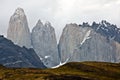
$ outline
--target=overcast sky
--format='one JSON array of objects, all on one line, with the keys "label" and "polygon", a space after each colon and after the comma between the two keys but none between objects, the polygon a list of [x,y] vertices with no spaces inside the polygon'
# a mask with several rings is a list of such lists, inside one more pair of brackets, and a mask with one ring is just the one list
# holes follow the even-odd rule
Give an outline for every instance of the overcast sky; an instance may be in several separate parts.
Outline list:
[{"label": "overcast sky", "polygon": [[58,39],[61,34],[62,30],[65,26],[65,24],[71,23],[75,23],[79,24],[83,22],[88,22],[90,23],[94,21],[99,22],[102,20],[106,20],[111,23],[116,24],[119,28],[120,26],[120,0],[0,0],[0,34],[2,34],[6,36],[8,25],[10,17],[14,12],[17,7],[19,7],[23,8],[27,17],[30,29],[30,30],[34,27],[38,20],[39,18],[44,23],[47,21],[51,22],[52,26],[55,28],[57,39]]}]

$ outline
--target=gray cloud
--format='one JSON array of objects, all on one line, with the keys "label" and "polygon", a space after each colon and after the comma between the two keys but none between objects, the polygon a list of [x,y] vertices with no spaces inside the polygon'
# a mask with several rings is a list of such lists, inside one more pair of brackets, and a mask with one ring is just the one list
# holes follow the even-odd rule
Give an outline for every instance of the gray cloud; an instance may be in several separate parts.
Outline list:
[{"label": "gray cloud", "polygon": [[6,35],[7,30],[8,26],[9,19],[11,15],[12,15],[17,7],[21,7],[24,9],[27,16],[30,29],[32,29],[35,25],[38,19],[40,19],[44,22],[46,21],[50,21],[53,26],[54,27],[56,31],[57,36],[58,40],[61,33],[63,28],[64,28],[65,24],[70,23],[79,23],[77,24],[84,22],[90,22],[96,21],[98,22],[102,20],[103,19],[108,21],[114,24],[118,25],[119,28],[120,24],[120,0],[0,0],[0,11],[1,9],[0,18],[0,34],[2,34]]}]

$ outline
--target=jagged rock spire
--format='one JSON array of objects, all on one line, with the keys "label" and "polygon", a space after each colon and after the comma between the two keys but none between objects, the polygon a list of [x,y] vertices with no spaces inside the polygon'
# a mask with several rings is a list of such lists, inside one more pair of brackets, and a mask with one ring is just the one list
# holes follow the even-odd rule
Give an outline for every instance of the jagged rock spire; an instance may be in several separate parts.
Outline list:
[{"label": "jagged rock spire", "polygon": [[9,23],[9,25],[7,33],[7,38],[11,40],[16,44],[22,47],[24,46],[28,48],[32,47],[31,46],[31,42],[30,31],[29,31],[27,19],[23,9],[21,8],[17,8],[14,13],[11,17]]},{"label": "jagged rock spire", "polygon": [[50,22],[46,22],[43,26],[43,23],[39,20],[34,28],[33,28],[31,36],[32,38],[31,37],[32,41],[32,44],[34,49],[39,56],[40,58],[47,67],[52,67],[58,65],[60,61],[59,62],[59,57],[58,53],[57,44],[56,37],[54,29],[51,25]]}]

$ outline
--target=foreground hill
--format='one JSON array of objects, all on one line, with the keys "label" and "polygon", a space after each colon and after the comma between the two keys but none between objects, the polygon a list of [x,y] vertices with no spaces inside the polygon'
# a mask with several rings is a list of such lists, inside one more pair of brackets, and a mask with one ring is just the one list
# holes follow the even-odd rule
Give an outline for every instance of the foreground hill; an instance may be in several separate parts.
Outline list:
[{"label": "foreground hill", "polygon": [[11,68],[6,68],[2,66],[0,68],[0,76],[1,80],[120,80],[120,64],[118,63],[114,63],[98,62],[71,62],[73,63],[68,63],[58,68],[52,69],[42,69],[26,68],[20,68],[22,69],[18,68],[15,69]]}]

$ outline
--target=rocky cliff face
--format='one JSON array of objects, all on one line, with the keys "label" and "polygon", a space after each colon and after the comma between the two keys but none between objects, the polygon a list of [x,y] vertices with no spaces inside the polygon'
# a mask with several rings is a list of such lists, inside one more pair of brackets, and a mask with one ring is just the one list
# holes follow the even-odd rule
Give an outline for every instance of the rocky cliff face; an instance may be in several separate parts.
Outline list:
[{"label": "rocky cliff face", "polygon": [[102,22],[98,24],[94,22],[91,26],[87,23],[83,23],[82,25],[72,24],[67,24],[65,28],[64,29],[59,42],[59,51],[61,55],[61,61],[64,62],[67,60],[69,60],[69,62],[74,61],[97,61],[114,62],[119,62],[120,60],[120,43],[119,45],[120,37],[120,29],[116,27],[116,26],[109,23],[105,21],[102,21]]},{"label": "rocky cliff face", "polygon": [[87,23],[83,23],[82,25],[72,24],[67,24],[62,33],[58,46],[57,45],[56,37],[54,29],[49,22],[47,22],[44,24],[39,20],[35,27],[33,29],[31,35],[28,26],[27,20],[24,12],[23,9],[19,8],[17,8],[15,12],[11,17],[9,22],[9,26],[7,34],[7,38],[11,40],[16,44],[22,47],[25,46],[26,48],[30,48],[33,47],[35,51],[44,64],[48,67],[52,67],[54,66],[63,64],[69,61],[70,62],[75,61],[79,62],[80,61],[96,61],[115,62],[120,62],[120,28],[117,28],[116,25],[111,24],[105,21],[101,21],[100,23],[93,22],[92,26]]},{"label": "rocky cliff face", "polygon": [[11,41],[7,39],[2,36],[0,36],[0,64],[1,64],[7,67],[12,67],[25,68],[29,68],[27,67],[34,68],[46,68],[43,63],[42,63],[37,55],[34,51],[33,49],[28,49],[24,47],[20,47],[16,45],[13,45],[15,44]]},{"label": "rocky cliff face", "polygon": [[49,22],[46,22],[44,26],[43,23],[39,20],[35,27],[33,28],[31,36],[32,42],[33,47],[36,52],[39,56],[40,58],[47,67],[51,67],[55,66],[59,64],[59,58],[57,46],[57,43],[54,29]]},{"label": "rocky cliff face", "polygon": [[17,8],[15,12],[11,17],[9,23],[9,27],[7,33],[7,38],[11,40],[16,44],[22,47],[23,46],[28,47],[26,48],[31,48],[31,44],[30,33],[28,26],[28,24],[26,16],[23,9],[21,8]]}]

